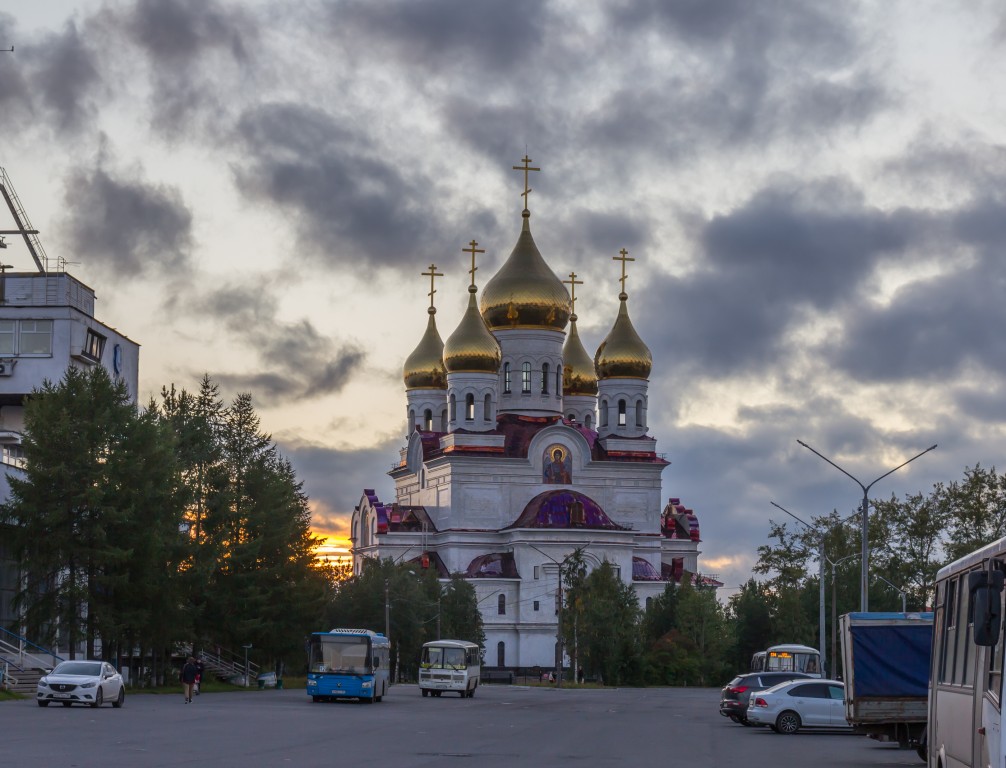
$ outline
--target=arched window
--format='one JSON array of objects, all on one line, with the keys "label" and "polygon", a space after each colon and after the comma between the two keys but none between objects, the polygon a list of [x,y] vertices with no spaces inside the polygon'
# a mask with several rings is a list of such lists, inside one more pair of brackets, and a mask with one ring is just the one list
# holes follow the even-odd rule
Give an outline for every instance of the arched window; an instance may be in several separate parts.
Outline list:
[{"label": "arched window", "polygon": [[643,426],[643,401],[640,399],[636,401],[635,410],[635,419],[637,428]]},{"label": "arched window", "polygon": [[626,426],[626,401],[623,399],[618,401],[618,426]]},{"label": "arched window", "polygon": [[466,402],[465,417],[467,421],[474,421],[475,415],[475,403],[474,396],[471,392],[466,395]]},{"label": "arched window", "polygon": [[504,365],[504,383],[503,392],[507,394],[511,393],[511,370],[510,363],[506,362]]},{"label": "arched window", "polygon": [[492,403],[490,394],[486,394],[484,400],[484,415],[483,417],[486,422],[491,421],[492,415]]},{"label": "arched window", "polygon": [[556,369],[555,376],[555,393],[558,395],[562,393],[562,365]]},{"label": "arched window", "polygon": [[506,598],[504,594],[500,594],[498,597],[498,615],[506,615]]},{"label": "arched window", "polygon": [[577,419],[574,413],[570,412],[567,416],[567,420],[571,422],[573,422]]},{"label": "arched window", "polygon": [[441,411],[441,432],[448,432],[448,418],[447,409],[443,408]]},{"label": "arched window", "polygon": [[530,362],[523,362],[521,370],[521,388],[522,393],[531,393],[531,366]]},{"label": "arched window", "polygon": [[549,367],[548,363],[543,363],[542,368],[542,394],[548,394],[549,380]]},{"label": "arched window", "polygon": [[431,409],[426,409],[424,415],[424,427],[426,431],[433,432],[433,417]]},{"label": "arched window", "polygon": [[600,426],[605,427],[608,425],[608,405],[606,400],[602,400],[600,410]]},{"label": "arched window", "polygon": [[589,429],[591,428],[592,422],[592,417],[589,413],[585,418],[585,426]]},{"label": "arched window", "polygon": [[505,645],[504,641],[499,641],[497,644],[497,667],[501,668],[505,666]]},{"label": "arched window", "polygon": [[409,410],[409,433],[411,434],[416,428],[416,418],[414,410]]},{"label": "arched window", "polygon": [[451,422],[456,421],[457,417],[456,410],[456,398],[454,394],[451,394],[449,401],[449,409],[450,413],[449,418]]}]

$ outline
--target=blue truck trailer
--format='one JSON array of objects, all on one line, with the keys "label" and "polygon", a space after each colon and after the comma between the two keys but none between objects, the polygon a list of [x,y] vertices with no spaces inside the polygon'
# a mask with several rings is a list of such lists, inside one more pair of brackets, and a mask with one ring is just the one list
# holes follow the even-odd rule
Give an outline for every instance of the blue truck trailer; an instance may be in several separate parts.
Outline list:
[{"label": "blue truck trailer", "polygon": [[933,627],[933,612],[856,612],[843,615],[840,620],[840,627],[845,693],[846,718],[856,731],[881,741],[898,742],[901,747],[919,749],[924,745],[927,716],[927,702]]}]

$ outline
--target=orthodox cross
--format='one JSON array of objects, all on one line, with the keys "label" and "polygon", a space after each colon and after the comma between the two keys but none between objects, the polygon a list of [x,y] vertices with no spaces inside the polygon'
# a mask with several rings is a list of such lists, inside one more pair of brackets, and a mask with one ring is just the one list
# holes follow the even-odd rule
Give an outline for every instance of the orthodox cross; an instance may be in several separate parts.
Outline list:
[{"label": "orthodox cross", "polygon": [[612,257],[614,260],[621,261],[621,275],[620,279],[621,285],[621,293],[625,294],[625,280],[627,279],[626,272],[626,261],[635,261],[635,259],[628,256],[627,250],[623,248],[619,253],[619,256]]},{"label": "orthodox cross", "polygon": [[436,291],[434,287],[434,283],[435,277],[443,276],[443,273],[437,272],[435,264],[431,264],[428,272],[420,273],[424,276],[429,276],[431,281],[431,290],[428,295],[430,296],[430,308],[434,309],[434,295]]},{"label": "orthodox cross", "polygon": [[463,248],[462,251],[471,254],[472,267],[469,271],[471,278],[471,286],[474,287],[475,283],[475,273],[477,270],[475,263],[476,253],[485,253],[485,250],[477,248],[478,243],[474,239],[471,240],[468,248]]},{"label": "orthodox cross", "polygon": [[571,304],[571,314],[575,316],[575,286],[584,284],[582,280],[577,280],[575,272],[571,272],[569,275],[570,280],[562,282],[570,286]]},{"label": "orthodox cross", "polygon": [[528,173],[531,171],[540,171],[540,168],[530,166],[531,160],[526,153],[522,160],[523,166],[513,166],[513,170],[523,170],[524,174],[524,189],[522,196],[524,199],[524,210],[528,210],[528,194],[532,191],[528,184]]}]

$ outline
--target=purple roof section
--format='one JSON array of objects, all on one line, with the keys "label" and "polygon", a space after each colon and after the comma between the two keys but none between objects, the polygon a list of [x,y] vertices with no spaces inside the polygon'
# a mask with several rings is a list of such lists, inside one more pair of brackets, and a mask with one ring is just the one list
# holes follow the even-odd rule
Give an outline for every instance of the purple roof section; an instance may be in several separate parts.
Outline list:
[{"label": "purple roof section", "polygon": [[[630,530],[613,522],[596,502],[584,494],[570,490],[554,490],[542,493],[532,499],[515,522],[507,528],[552,528],[556,529],[575,528],[606,530]],[[582,514],[574,506],[574,502],[582,503]]]},{"label": "purple roof section", "polygon": [[466,578],[520,578],[516,567],[514,558],[512,553],[489,553],[475,557],[469,565],[465,574]]},{"label": "purple roof section", "polygon": [[633,557],[632,560],[633,581],[664,581],[663,577],[647,560],[637,557]]}]

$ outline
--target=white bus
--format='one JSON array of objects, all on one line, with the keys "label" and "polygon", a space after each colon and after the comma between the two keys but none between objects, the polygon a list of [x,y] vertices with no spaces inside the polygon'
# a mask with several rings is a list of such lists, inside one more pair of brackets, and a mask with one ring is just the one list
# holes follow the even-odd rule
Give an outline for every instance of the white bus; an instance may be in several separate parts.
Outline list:
[{"label": "white bus", "polygon": [[457,691],[461,697],[473,698],[480,681],[481,657],[480,647],[474,643],[456,640],[439,640],[424,643],[419,671],[419,687],[423,697],[430,696],[438,697],[445,691]]},{"label": "white bus", "polygon": [[795,644],[783,644],[770,647],[765,651],[755,653],[752,658],[751,672],[767,671],[772,672],[797,672],[806,674],[812,677],[821,677],[821,662],[819,650],[807,646]]},{"label": "white bus", "polygon": [[1004,645],[1002,629],[1004,570],[1006,566],[1006,541],[1005,537],[939,570],[937,574],[932,652],[929,687],[929,704],[926,751],[930,768],[973,768],[1002,765],[1005,755],[1002,698]]}]

